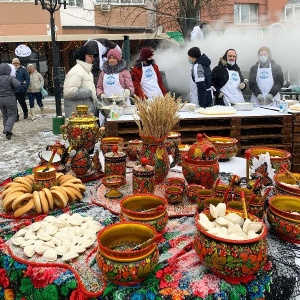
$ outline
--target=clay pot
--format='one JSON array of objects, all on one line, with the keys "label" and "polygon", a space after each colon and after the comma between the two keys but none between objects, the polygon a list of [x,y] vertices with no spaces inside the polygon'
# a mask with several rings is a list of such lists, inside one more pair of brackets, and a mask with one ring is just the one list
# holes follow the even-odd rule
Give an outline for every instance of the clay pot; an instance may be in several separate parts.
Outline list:
[{"label": "clay pot", "polygon": [[182,187],[178,186],[166,186],[165,193],[165,197],[169,204],[175,204],[182,203],[183,201],[183,196],[184,192]]},{"label": "clay pot", "polygon": [[[262,221],[262,232],[258,237],[248,240],[230,240],[209,234],[198,222],[199,214],[196,212],[195,219],[197,230],[194,241],[194,247],[201,262],[212,272],[217,276],[231,282],[234,281],[235,283],[242,282],[246,283],[253,279],[253,276],[263,268],[267,260],[267,254],[268,250],[266,237],[267,233],[267,226]],[[253,221],[261,221],[254,216],[248,214],[249,219]],[[203,212],[209,217],[209,209]],[[242,213],[236,212],[241,215],[242,217]]]},{"label": "clay pot", "polygon": [[238,140],[230,137],[212,136],[211,135],[210,139],[215,147],[219,156],[219,161],[227,161],[233,157],[235,157],[238,151],[238,147],[237,146]]},{"label": "clay pot", "polygon": [[123,151],[124,143],[124,139],[121,137],[105,137],[101,139],[100,148],[104,156],[107,153],[112,151],[112,147],[116,145],[117,147],[118,145],[118,151]]},{"label": "clay pot", "polygon": [[39,191],[43,189],[44,188],[50,188],[57,185],[56,174],[56,170],[54,167],[50,167],[48,171],[43,172],[43,170],[48,166],[46,165],[41,165],[43,166],[38,166],[33,169],[34,177],[33,190]]},{"label": "clay pot", "polygon": [[97,237],[98,245],[98,250],[96,258],[99,268],[100,268],[105,279],[118,285],[129,286],[138,284],[146,278],[148,274],[154,270],[158,262],[159,254],[156,242],[154,242],[142,249],[132,251],[131,249],[157,236],[155,229],[148,225],[136,222],[119,222],[106,227],[99,232]]},{"label": "clay pot", "polygon": [[142,148],[142,143],[144,143],[140,140],[131,140],[127,142],[129,143],[128,144],[126,150],[128,158],[132,161],[136,161],[140,153]]}]

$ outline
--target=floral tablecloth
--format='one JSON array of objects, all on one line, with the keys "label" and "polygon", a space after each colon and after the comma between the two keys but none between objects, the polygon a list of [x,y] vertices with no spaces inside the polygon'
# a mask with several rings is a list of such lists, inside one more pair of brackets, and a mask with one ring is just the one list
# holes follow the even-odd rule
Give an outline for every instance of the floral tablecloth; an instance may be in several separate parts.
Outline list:
[{"label": "floral tablecloth", "polygon": [[[123,287],[110,283],[105,283],[104,287],[93,299],[148,300],[170,299],[174,300],[205,299],[264,299],[280,300],[293,299],[300,294],[299,282],[300,274],[300,269],[295,263],[298,248],[294,245],[277,239],[272,233],[268,233],[269,258],[264,270],[259,273],[255,279],[246,284],[242,283],[236,284],[229,283],[211,274],[200,262],[193,247],[193,239],[196,230],[193,217],[184,216],[170,219],[162,239],[158,245],[160,254],[159,261],[155,271],[151,274],[140,284],[129,287]],[[59,300],[67,299],[78,300],[88,298],[78,283],[78,279],[72,271],[66,267],[58,267],[50,265],[45,266],[21,263],[13,259],[9,253],[6,241],[10,239],[13,234],[21,228],[43,217],[19,220],[0,218],[0,299],[40,300],[44,299]],[[99,182],[87,182],[88,189],[82,202],[74,204],[62,212],[78,212],[85,216],[91,216],[105,226],[119,221],[119,217],[102,207],[93,204],[90,195],[90,189]],[[87,267],[93,270],[96,276],[102,276],[95,259],[92,257]],[[62,211],[58,210],[51,213],[58,216]]]}]

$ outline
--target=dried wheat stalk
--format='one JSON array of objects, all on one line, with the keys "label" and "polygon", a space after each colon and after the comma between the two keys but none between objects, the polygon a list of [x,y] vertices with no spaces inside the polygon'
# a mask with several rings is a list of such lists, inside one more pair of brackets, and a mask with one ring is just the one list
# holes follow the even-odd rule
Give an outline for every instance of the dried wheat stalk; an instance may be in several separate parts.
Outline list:
[{"label": "dried wheat stalk", "polygon": [[179,120],[178,111],[183,107],[185,103],[181,103],[181,98],[174,99],[176,98],[169,93],[164,96],[160,96],[154,97],[152,101],[143,100],[138,97],[134,97],[134,102],[137,107],[137,116],[140,118],[135,118],[135,122],[137,123],[139,130],[140,135],[145,136],[151,136],[157,139],[160,139],[167,136],[173,127]]}]

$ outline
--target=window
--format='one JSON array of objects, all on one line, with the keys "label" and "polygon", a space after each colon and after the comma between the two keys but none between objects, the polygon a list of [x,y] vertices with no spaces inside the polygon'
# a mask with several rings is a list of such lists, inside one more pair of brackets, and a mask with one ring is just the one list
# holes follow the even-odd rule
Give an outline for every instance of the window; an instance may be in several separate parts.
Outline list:
[{"label": "window", "polygon": [[281,20],[300,20],[300,0],[289,0],[283,9],[281,17]]},{"label": "window", "polygon": [[68,6],[70,6],[75,7],[75,6],[79,7],[83,7],[83,0],[68,0],[67,3],[68,1]]},{"label": "window", "polygon": [[97,0],[95,1],[99,4],[103,4],[120,5],[145,5],[144,0]]},{"label": "window", "polygon": [[234,23],[239,24],[247,24],[252,23],[257,24],[258,22],[258,4],[235,4],[234,7]]}]

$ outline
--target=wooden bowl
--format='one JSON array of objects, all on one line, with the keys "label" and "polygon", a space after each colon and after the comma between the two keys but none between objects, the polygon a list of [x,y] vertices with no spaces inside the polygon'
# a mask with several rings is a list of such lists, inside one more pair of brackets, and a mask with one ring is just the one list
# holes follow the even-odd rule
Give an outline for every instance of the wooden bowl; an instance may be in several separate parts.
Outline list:
[{"label": "wooden bowl", "polygon": [[120,213],[120,219],[126,221],[132,221],[141,222],[153,226],[157,232],[163,231],[167,224],[168,220],[167,205],[167,201],[162,197],[152,194],[134,194],[123,198],[120,203],[121,212]]},{"label": "wooden bowl", "polygon": [[219,156],[219,161],[227,161],[233,157],[235,157],[238,151],[238,145],[237,147],[238,140],[234,138],[229,137],[213,136],[209,138],[216,149]]},{"label": "wooden bowl", "polygon": [[[279,173],[274,176],[275,186],[276,192],[279,194],[284,194],[294,196],[299,196],[300,194],[300,188],[290,186],[291,184],[295,184],[295,182],[288,174],[284,173]],[[300,180],[300,173],[292,173],[297,180]]]},{"label": "wooden bowl", "polygon": [[[198,256],[205,266],[217,276],[229,281],[240,282],[247,282],[253,279],[253,276],[263,268],[266,262],[268,249],[266,237],[267,233],[267,229],[266,225],[253,215],[248,214],[249,219],[253,221],[257,221],[262,223],[262,232],[258,237],[247,240],[231,240],[215,236],[207,232],[198,222],[199,214],[195,213],[195,220],[197,231],[194,241],[194,247]],[[209,217],[210,214],[209,209],[203,212]],[[235,211],[234,212],[242,216],[242,213]]]},{"label": "wooden bowl", "polygon": [[128,286],[137,284],[146,278],[146,276],[153,271],[157,264],[159,255],[157,245],[154,241],[148,246],[140,250],[131,251],[132,248],[143,243],[157,235],[156,231],[149,225],[136,222],[119,222],[106,227],[99,232],[97,237],[98,243],[97,263],[105,279],[111,281],[116,284]]}]

